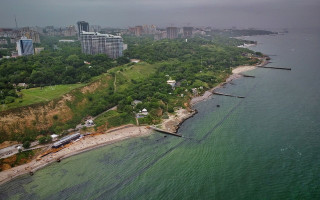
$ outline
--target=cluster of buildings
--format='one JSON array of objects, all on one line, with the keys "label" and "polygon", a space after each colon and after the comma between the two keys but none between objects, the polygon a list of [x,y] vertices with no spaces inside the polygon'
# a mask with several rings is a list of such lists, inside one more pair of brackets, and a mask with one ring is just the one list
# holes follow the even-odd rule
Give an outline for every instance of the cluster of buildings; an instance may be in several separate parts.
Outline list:
[{"label": "cluster of buildings", "polygon": [[0,29],[0,37],[7,38],[8,38],[9,42],[9,43],[4,41],[0,44],[13,44],[17,42],[21,37],[27,37],[27,38],[32,40],[33,43],[40,43],[40,33],[38,32],[33,28],[27,27],[23,27],[25,28],[15,29]]},{"label": "cluster of buildings", "polygon": [[22,27],[24,28],[16,29],[0,29],[0,37],[1,37],[5,38],[0,40],[0,45],[3,46],[12,48],[12,46],[16,46],[16,51],[12,51],[11,57],[30,55],[32,55],[35,53],[40,53],[45,48],[38,48],[34,49],[33,46],[34,43],[40,44],[41,43],[40,38],[40,34],[37,27]]},{"label": "cluster of buildings", "polygon": [[[52,36],[64,36],[68,37],[73,36],[77,36],[81,44],[82,53],[91,55],[98,54],[105,54],[114,59],[123,56],[123,50],[127,49],[127,45],[123,43],[122,34],[131,34],[136,36],[149,35],[153,35],[154,40],[182,38],[189,38],[197,35],[205,35],[212,29],[209,27],[204,28],[184,27],[174,27],[174,26],[163,28],[158,28],[154,25],[144,25],[132,27],[128,29],[109,29],[107,28],[103,29],[98,25],[89,25],[89,23],[85,21],[78,21],[76,26],[72,25],[64,27],[56,28],[53,26],[47,26],[43,28],[39,27],[28,27],[12,29],[0,29],[0,38],[6,38],[4,39],[0,39],[0,48],[2,46],[16,44],[17,53],[11,55],[14,57],[37,54],[44,50],[43,48],[33,48],[33,44],[41,42],[40,37],[41,35]],[[73,42],[76,40],[67,40],[59,40],[59,42]]]},{"label": "cluster of buildings", "polygon": [[26,38],[28,37],[22,36],[16,43],[16,48],[17,52],[12,52],[12,57],[23,56],[38,54],[42,51],[45,49],[42,47],[34,48],[33,45],[33,40],[31,39]]},{"label": "cluster of buildings", "polygon": [[195,35],[205,35],[207,31],[211,31],[210,27],[203,28],[185,27],[174,27],[174,26],[163,28],[159,28],[159,30],[156,26],[152,25],[148,26],[149,25],[145,25],[143,26],[138,26],[132,27],[128,29],[127,33],[137,36],[139,36],[149,34],[153,35],[155,40],[167,39],[184,38],[189,38],[194,36]]},{"label": "cluster of buildings", "polygon": [[[128,47],[123,44],[123,40],[121,36],[117,35],[107,34],[100,33],[101,27],[97,25],[89,26],[89,23],[84,21],[78,21],[77,26],[71,25],[66,27],[56,28],[52,26],[47,26],[43,28],[37,27],[28,27],[12,29],[0,29],[0,37],[3,37],[5,39],[0,39],[0,48],[10,46],[16,45],[16,52],[12,52],[12,57],[20,56],[24,56],[36,54],[41,52],[45,48],[34,48],[34,43],[40,43],[40,35],[55,36],[77,36],[81,43],[82,52],[86,54],[105,54],[114,59],[122,56],[122,51]],[[59,40],[59,42],[74,42],[74,40]],[[152,27],[147,27],[149,31],[147,32],[151,32],[156,29]]]},{"label": "cluster of buildings", "polygon": [[76,36],[77,34],[77,33],[76,29],[74,25],[64,27],[56,28],[53,26],[46,26],[46,27],[42,29],[40,28],[39,32],[43,35],[52,36],[66,36],[64,37]]},{"label": "cluster of buildings", "polygon": [[154,25],[142,25],[144,26],[140,26],[130,27],[128,30],[128,32],[137,36],[140,36],[146,34],[156,34],[157,30],[156,31],[156,26]]}]

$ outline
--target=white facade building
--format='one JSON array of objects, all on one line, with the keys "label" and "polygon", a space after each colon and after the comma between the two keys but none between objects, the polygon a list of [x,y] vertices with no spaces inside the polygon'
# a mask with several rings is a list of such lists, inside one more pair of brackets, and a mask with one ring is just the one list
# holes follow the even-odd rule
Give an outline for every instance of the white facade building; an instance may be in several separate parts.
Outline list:
[{"label": "white facade building", "polygon": [[103,34],[96,32],[88,32],[82,31],[80,35],[81,45],[82,49],[82,53],[87,54],[95,55],[96,54],[105,54],[114,59],[122,56],[123,48],[123,40],[121,36],[116,36],[109,34]]}]

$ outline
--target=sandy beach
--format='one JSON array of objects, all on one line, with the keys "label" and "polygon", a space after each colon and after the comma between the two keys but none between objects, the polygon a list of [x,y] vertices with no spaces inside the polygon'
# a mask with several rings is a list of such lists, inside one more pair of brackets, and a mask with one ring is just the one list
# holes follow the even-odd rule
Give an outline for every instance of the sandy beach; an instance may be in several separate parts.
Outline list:
[{"label": "sandy beach", "polygon": [[203,95],[192,98],[191,102],[190,100],[190,105],[194,105],[209,98],[209,97],[213,95],[212,91],[213,92],[216,88],[217,89],[221,87],[227,83],[228,83],[236,79],[243,77],[243,76],[240,74],[244,72],[253,70],[257,68],[256,66],[240,66],[232,70],[232,74],[227,78],[225,82],[221,83],[215,87],[205,92]]},{"label": "sandy beach", "polygon": [[256,65],[251,65],[239,66],[235,68],[232,70],[232,74],[227,78],[225,82],[221,83],[215,87],[205,92],[203,95],[195,97],[191,99],[190,104],[192,106],[196,104],[209,98],[209,97],[214,94],[212,92],[216,89],[217,89],[230,82],[236,79],[243,77],[242,73],[245,72],[253,70],[257,68],[257,66],[264,66],[268,64],[269,62],[266,57],[262,58],[260,58],[261,63]]},{"label": "sandy beach", "polygon": [[119,127],[114,132],[112,129],[105,132],[107,133],[84,137],[78,141],[74,142],[67,147],[55,153],[52,153],[45,156],[40,160],[35,159],[30,162],[26,164],[15,167],[1,172],[0,175],[0,185],[18,176],[32,172],[34,172],[40,169],[53,162],[87,151],[109,144],[115,143],[129,138],[137,137],[146,136],[153,132],[145,126],[138,126],[133,125],[129,126],[124,126],[123,128]]},{"label": "sandy beach", "polygon": [[[111,129],[107,130],[105,133],[86,136],[77,141],[71,143],[61,150],[55,153],[51,153],[43,157],[39,160],[34,159],[30,162],[1,172],[0,175],[0,185],[15,178],[15,177],[32,172],[33,173],[49,164],[69,157],[84,152],[107,145],[122,141],[129,138],[146,136],[151,134],[153,131],[146,126],[124,125],[125,126],[118,127]],[[161,125],[161,128],[171,132],[175,132],[183,121],[189,118],[195,114],[196,111],[179,108],[181,109],[176,110],[175,114],[171,114],[168,119],[165,119]]]}]

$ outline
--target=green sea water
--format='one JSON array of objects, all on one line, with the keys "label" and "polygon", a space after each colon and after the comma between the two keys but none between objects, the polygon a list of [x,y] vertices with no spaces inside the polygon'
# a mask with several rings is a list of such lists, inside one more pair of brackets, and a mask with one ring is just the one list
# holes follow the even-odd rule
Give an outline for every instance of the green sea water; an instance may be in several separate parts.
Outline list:
[{"label": "green sea water", "polygon": [[50,165],[36,172],[34,176],[26,175],[0,186],[0,199],[229,199],[320,199],[320,67],[319,63],[320,51],[320,37],[318,32],[291,32],[285,35],[249,37],[259,44],[251,49],[271,55],[272,61],[268,66],[291,67],[292,71],[266,69],[257,69],[246,73],[257,78],[241,78],[219,90],[223,92],[247,97],[243,99],[229,97],[215,96],[194,106],[200,112],[184,123],[178,131],[185,137],[180,138],[154,133],[150,136],[131,139],[84,153]]}]

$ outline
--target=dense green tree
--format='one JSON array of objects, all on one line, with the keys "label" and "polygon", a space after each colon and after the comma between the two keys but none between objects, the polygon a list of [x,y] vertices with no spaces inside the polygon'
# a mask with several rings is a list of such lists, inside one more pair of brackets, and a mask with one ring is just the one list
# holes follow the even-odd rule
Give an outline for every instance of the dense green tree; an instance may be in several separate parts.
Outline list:
[{"label": "dense green tree", "polygon": [[29,148],[31,144],[30,141],[25,141],[23,144],[23,148],[26,149],[28,149]]}]

